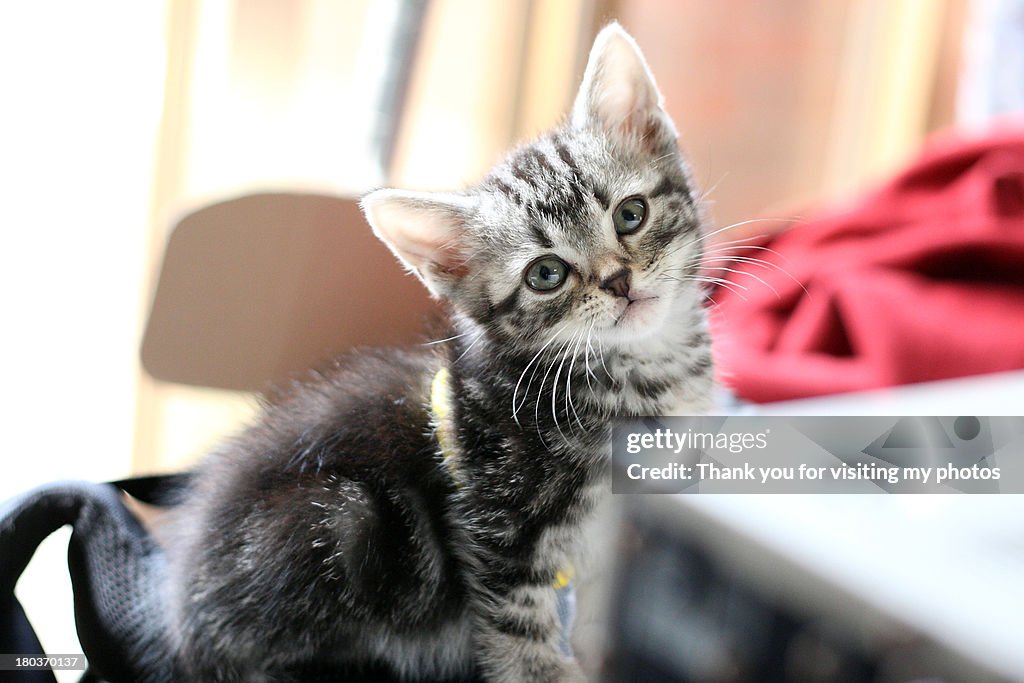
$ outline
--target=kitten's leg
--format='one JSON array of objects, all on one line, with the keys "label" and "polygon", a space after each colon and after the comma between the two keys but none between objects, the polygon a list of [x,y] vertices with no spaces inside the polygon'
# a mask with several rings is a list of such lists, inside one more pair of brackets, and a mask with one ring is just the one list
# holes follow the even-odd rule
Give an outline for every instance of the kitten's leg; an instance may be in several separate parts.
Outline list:
[{"label": "kitten's leg", "polygon": [[502,683],[581,682],[587,680],[575,660],[562,653],[560,645],[562,636],[561,625],[557,612],[555,591],[550,583],[539,584],[527,583],[499,592],[490,592],[483,608],[478,629],[478,652],[480,663],[488,680]]}]

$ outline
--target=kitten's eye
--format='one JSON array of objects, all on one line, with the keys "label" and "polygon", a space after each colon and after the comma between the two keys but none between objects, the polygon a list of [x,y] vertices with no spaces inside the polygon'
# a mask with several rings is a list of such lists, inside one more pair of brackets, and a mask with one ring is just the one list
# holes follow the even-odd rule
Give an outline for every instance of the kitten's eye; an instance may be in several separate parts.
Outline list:
[{"label": "kitten's eye", "polygon": [[536,291],[553,291],[563,284],[569,272],[569,266],[559,258],[551,256],[546,256],[538,259],[528,266],[524,274],[524,280],[529,287]]},{"label": "kitten's eye", "polygon": [[613,215],[613,221],[616,233],[623,235],[632,233],[639,229],[644,223],[647,215],[647,205],[643,198],[637,197],[626,198],[616,208]]}]

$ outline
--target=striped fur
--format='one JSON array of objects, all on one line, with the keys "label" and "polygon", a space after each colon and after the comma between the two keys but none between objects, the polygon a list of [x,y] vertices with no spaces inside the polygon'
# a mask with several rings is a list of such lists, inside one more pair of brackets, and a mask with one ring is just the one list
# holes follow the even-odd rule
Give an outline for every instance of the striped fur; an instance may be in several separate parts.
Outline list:
[{"label": "striped fur", "polygon": [[[309,680],[311,669],[355,681],[383,671],[412,681],[473,675],[494,681],[581,681],[576,663],[560,653],[552,581],[580,550],[582,526],[608,488],[608,427],[614,414],[658,414],[670,409],[701,410],[709,403],[712,370],[700,288],[694,276],[700,260],[700,217],[690,177],[676,146],[676,134],[642,58],[629,36],[613,24],[599,35],[572,114],[563,126],[513,151],[478,185],[458,193],[374,192],[363,202],[373,229],[451,310],[449,341],[409,351],[377,351],[349,356],[271,399],[258,423],[210,457],[177,523],[169,548],[168,596],[178,679],[202,681]],[[440,367],[448,368],[447,401],[452,454],[442,458],[430,409],[430,381]],[[550,291],[534,291],[523,279],[531,264],[544,257],[559,257],[568,267],[566,279]],[[648,206],[643,224],[632,234],[617,234],[613,217],[625,199],[640,197]]]}]

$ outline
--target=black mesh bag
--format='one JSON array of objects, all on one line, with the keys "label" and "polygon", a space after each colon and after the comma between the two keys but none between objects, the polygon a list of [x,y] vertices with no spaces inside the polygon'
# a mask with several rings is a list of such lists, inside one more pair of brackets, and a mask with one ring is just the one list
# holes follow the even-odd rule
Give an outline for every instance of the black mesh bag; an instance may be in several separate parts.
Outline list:
[{"label": "black mesh bag", "polygon": [[[153,504],[168,504],[186,480],[184,476],[145,477],[109,484],[62,482],[47,484],[0,505],[0,652],[42,656],[42,648],[13,590],[39,544],[56,529],[69,524],[73,529],[69,545],[68,562],[73,589],[75,619],[81,645],[89,665],[82,681],[140,682],[159,683],[172,680],[165,634],[164,610],[157,592],[164,566],[163,556],[155,542],[124,504],[123,491]],[[19,671],[17,681],[55,683],[54,675],[49,671]]]}]

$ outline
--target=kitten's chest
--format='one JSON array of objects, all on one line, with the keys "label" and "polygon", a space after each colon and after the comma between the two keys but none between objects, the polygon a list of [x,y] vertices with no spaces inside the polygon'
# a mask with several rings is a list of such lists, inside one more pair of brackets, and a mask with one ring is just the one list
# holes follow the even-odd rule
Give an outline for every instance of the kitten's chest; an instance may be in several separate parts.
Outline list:
[{"label": "kitten's chest", "polygon": [[587,393],[608,415],[655,415],[703,411],[707,409],[712,386],[712,360],[710,348],[706,343],[683,344],[671,339],[654,341],[640,352],[626,351],[610,357],[602,367],[608,378],[597,391]]}]

